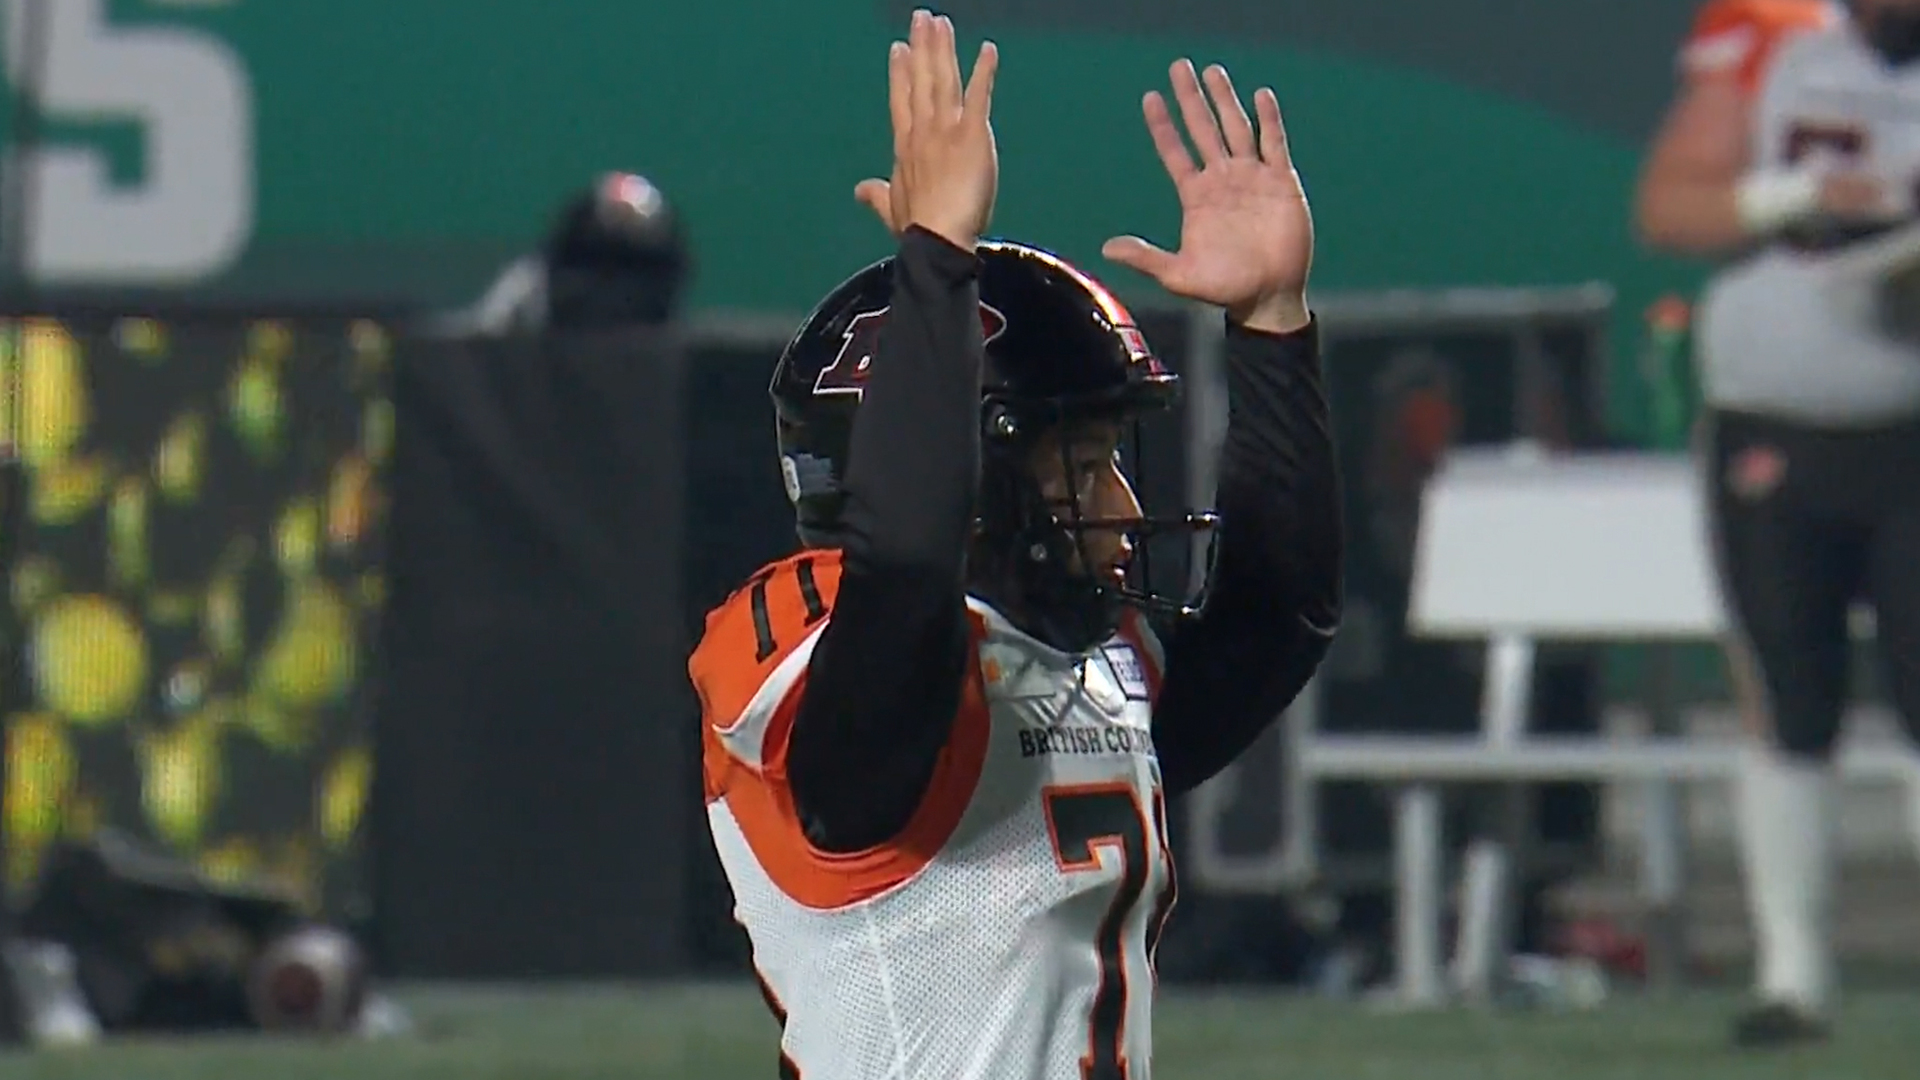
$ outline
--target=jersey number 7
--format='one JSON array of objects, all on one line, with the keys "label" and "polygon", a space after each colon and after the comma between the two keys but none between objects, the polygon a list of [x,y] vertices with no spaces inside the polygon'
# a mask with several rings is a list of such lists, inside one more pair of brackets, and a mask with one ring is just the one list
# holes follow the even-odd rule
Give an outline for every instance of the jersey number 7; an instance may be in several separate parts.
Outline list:
[{"label": "jersey number 7", "polygon": [[[1124,958],[1126,925],[1143,897],[1150,868],[1148,830],[1153,829],[1163,855],[1167,851],[1164,796],[1155,791],[1151,824],[1136,790],[1127,783],[1050,787],[1042,793],[1052,845],[1062,868],[1072,873],[1099,869],[1098,848],[1115,848],[1121,856],[1121,876],[1113,899],[1096,932],[1095,945],[1100,978],[1089,1013],[1089,1048],[1081,1063],[1083,1080],[1127,1080],[1128,1063],[1123,1050],[1123,1030],[1130,989]],[[1150,964],[1175,897],[1170,865],[1167,888],[1157,898],[1147,929],[1146,953]]]}]

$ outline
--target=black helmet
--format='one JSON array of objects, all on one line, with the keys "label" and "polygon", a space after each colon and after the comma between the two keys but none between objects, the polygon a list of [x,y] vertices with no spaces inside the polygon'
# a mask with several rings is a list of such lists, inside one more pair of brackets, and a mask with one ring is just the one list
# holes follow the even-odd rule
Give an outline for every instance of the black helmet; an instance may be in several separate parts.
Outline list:
[{"label": "black helmet", "polygon": [[[1129,420],[1175,403],[1181,380],[1159,363],[1125,307],[1102,285],[1052,253],[1008,241],[982,241],[979,291],[986,348],[982,406],[982,477],[977,546],[969,567],[976,590],[1015,609],[1006,613],[1041,638],[1070,651],[1089,647],[1111,634],[1123,602],[1165,614],[1191,611],[1184,599],[1163,596],[1146,589],[1144,558],[1131,569],[1129,585],[1115,586],[1070,570],[1084,531],[1109,528],[1137,538],[1170,533],[1189,535],[1214,525],[1214,514],[1189,512],[1170,518],[1099,520],[1084,516],[1072,494],[1068,520],[1049,507],[1028,464],[1035,438],[1064,424],[1097,419]],[[797,514],[799,536],[808,546],[835,547],[841,531],[842,491],[853,422],[894,287],[892,258],[865,268],[834,290],[803,324],[778,361],[770,389],[776,411],[783,480]]]},{"label": "black helmet", "polygon": [[692,267],[683,225],[675,209],[658,187],[639,174],[612,171],[599,177],[593,186],[572,196],[561,208],[542,247],[548,278],[549,323],[572,327],[627,324],[658,325],[673,318]]}]

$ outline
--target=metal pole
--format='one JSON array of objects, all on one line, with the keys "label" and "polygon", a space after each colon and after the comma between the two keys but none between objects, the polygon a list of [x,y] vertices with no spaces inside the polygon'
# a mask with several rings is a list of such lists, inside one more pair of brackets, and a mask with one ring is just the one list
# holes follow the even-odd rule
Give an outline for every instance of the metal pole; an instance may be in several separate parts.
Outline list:
[{"label": "metal pole", "polygon": [[0,244],[4,245],[0,267],[8,294],[25,299],[33,290],[31,255],[40,193],[33,164],[43,140],[43,118],[40,103],[46,82],[53,22],[48,0],[0,0],[9,8],[7,60],[13,92],[9,121],[12,138],[8,149],[4,198],[0,198]]},{"label": "metal pole", "polygon": [[[49,61],[53,14],[49,0],[9,0],[7,56],[13,92],[10,114],[11,145],[5,158],[4,189],[0,194],[0,292],[18,317],[30,313],[36,297],[31,258],[40,195],[34,163],[43,135],[42,99]],[[7,589],[0,606],[0,730],[32,703],[27,684],[26,627],[12,600],[12,582],[22,544],[28,494],[24,457],[27,335],[22,317],[0,319],[0,399],[7,403],[0,440],[0,579]],[[10,978],[0,978],[0,1040],[17,1043],[25,1034],[19,991]],[[0,950],[12,948],[12,899],[0,893]],[[0,825],[0,865],[12,841]],[[0,752],[0,790],[6,787],[8,763]]]}]

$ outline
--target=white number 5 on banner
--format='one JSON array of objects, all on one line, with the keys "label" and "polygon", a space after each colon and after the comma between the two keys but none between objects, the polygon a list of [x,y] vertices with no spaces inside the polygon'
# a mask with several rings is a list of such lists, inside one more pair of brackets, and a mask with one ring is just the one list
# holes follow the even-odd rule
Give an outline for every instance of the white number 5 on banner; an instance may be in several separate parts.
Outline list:
[{"label": "white number 5 on banner", "polygon": [[181,28],[115,27],[107,18],[104,0],[0,0],[6,13],[7,77],[18,92],[29,65],[23,54],[32,21],[46,50],[40,66],[42,115],[50,122],[118,121],[139,125],[144,149],[141,180],[117,185],[104,152],[76,145],[43,145],[24,155],[27,175],[38,208],[30,228],[29,272],[42,282],[161,286],[188,284],[228,269],[245,250],[253,231],[255,186],[252,88],[243,61],[226,43],[206,33]]}]

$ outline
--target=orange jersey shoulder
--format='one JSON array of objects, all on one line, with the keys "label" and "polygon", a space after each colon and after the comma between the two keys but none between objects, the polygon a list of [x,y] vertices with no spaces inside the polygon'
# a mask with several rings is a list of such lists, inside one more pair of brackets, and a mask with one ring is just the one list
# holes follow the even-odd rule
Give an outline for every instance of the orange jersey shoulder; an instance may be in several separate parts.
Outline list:
[{"label": "orange jersey shoulder", "polygon": [[1749,93],[1757,88],[1779,46],[1797,34],[1836,25],[1844,16],[1830,0],[1711,0],[1700,11],[1681,55],[1681,69],[1689,79],[1732,78]]},{"label": "orange jersey shoulder", "polygon": [[[702,751],[705,797],[710,806],[724,799],[726,813],[762,871],[789,898],[811,909],[831,910],[874,896],[908,879],[939,852],[965,812],[985,761],[991,725],[984,678],[977,662],[970,664],[954,725],[918,808],[899,836],[869,851],[841,854],[817,850],[807,838],[786,781],[785,748],[806,680],[801,649],[830,615],[841,578],[842,558],[836,550],[810,550],[768,565],[707,616],[704,634],[689,660],[689,674],[699,694],[703,715]],[[976,644],[985,628],[977,616],[971,621]]]},{"label": "orange jersey shoulder", "polygon": [[831,612],[841,576],[841,554],[834,550],[808,550],[765,566],[707,616],[704,632],[689,661],[689,674],[700,699],[705,720],[710,726],[725,726],[736,720],[776,668],[818,628]]}]

